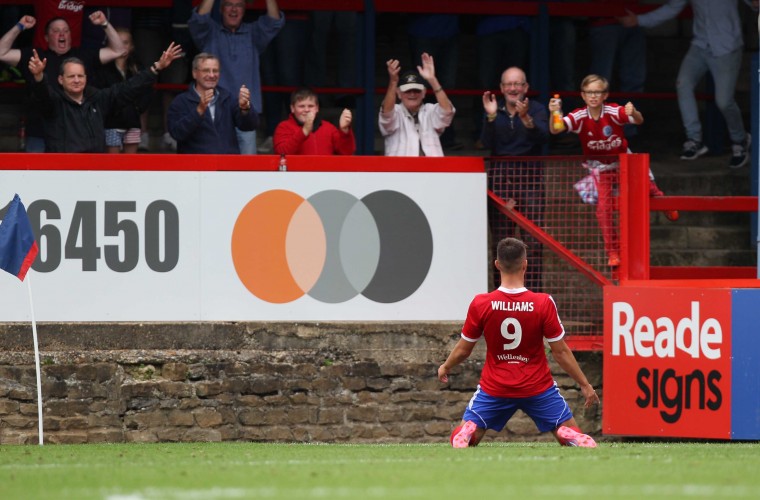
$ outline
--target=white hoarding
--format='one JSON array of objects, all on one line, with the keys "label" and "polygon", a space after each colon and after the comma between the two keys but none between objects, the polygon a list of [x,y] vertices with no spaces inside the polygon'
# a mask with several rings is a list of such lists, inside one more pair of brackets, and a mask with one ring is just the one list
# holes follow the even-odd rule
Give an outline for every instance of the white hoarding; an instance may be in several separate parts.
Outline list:
[{"label": "white hoarding", "polygon": [[[486,290],[486,182],[484,173],[245,172],[34,171],[3,171],[0,186],[0,208],[18,192],[38,235],[40,255],[28,275],[37,321],[112,321],[377,320],[462,320],[473,295]],[[28,321],[31,317],[27,287],[8,273],[0,273],[0,321]]]}]

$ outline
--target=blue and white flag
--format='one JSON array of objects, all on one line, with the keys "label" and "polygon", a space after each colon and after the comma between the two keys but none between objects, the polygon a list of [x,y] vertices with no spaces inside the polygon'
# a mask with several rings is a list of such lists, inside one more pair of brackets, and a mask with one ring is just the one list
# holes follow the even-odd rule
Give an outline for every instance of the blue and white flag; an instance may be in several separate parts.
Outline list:
[{"label": "blue and white flag", "polygon": [[8,206],[4,217],[0,216],[0,269],[18,277],[22,282],[38,253],[38,248],[26,210],[17,193]]}]

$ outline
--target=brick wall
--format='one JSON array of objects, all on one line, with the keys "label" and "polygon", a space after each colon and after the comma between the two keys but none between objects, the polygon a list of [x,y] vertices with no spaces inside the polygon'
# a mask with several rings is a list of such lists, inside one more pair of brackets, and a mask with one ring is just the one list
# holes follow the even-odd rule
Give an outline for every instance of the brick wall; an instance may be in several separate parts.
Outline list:
[{"label": "brick wall", "polygon": [[[485,349],[478,345],[472,358],[454,373],[448,386],[438,383],[435,372],[456,341],[461,324],[451,323],[297,323],[194,323],[182,324],[39,324],[45,441],[51,443],[195,441],[368,442],[445,442],[476,387]],[[30,325],[0,324],[0,444],[37,443],[36,384]],[[552,363],[558,384],[571,405],[582,428],[597,436],[601,430],[600,408],[584,411],[580,395],[573,381]],[[506,440],[552,439],[550,435],[539,435],[531,421],[519,413],[503,432],[487,439]],[[578,353],[578,358],[588,377],[601,394],[601,353]]]}]

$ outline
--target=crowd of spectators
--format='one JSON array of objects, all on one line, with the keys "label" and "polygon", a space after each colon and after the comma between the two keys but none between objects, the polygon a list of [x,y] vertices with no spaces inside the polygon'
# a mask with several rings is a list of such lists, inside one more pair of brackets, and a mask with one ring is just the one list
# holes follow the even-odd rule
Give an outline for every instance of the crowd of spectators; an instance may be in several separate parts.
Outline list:
[{"label": "crowd of spectators", "polygon": [[[303,88],[355,87],[358,81],[357,12],[333,11],[281,11],[277,0],[265,0],[263,12],[251,9],[251,0],[174,0],[169,7],[97,7],[84,0],[33,0],[30,5],[0,6],[3,35],[0,39],[0,75],[15,81],[33,82],[28,65],[34,46],[45,63],[46,81],[56,87],[62,62],[73,56],[82,60],[87,85],[103,88],[126,82],[159,59],[164,48],[172,41],[182,48],[182,57],[158,75],[157,82],[188,86],[186,92],[175,90],[140,94],[131,102],[120,102],[111,115],[102,118],[107,152],[157,149],[252,154],[291,151],[293,147],[276,146],[276,131],[300,128],[303,138],[301,152],[327,151],[313,144],[318,134],[340,132],[336,137],[346,143],[332,153],[353,154],[356,149],[351,123],[355,101],[350,93],[322,95],[322,111],[336,117],[337,128],[319,116],[305,123],[295,110],[307,103],[319,112],[320,100],[315,93],[303,94]],[[458,67],[463,31],[472,31],[476,45],[475,76],[463,85],[487,89],[503,85],[505,69],[522,72],[526,95],[527,77],[536,61],[530,50],[536,27],[533,18],[515,15],[461,15],[432,13],[403,15],[408,51],[387,62],[388,84],[376,118],[386,155],[439,156],[462,147],[463,134],[454,130],[471,128],[474,147],[489,150],[492,155],[534,155],[545,152],[549,134],[544,121],[547,103],[530,100],[530,113],[521,112],[502,87],[503,99],[473,100],[472,127],[457,127],[456,108],[463,97],[446,95],[464,79]],[[741,3],[757,8],[757,0],[726,0],[718,6],[708,0],[664,0],[662,7],[640,15],[640,0],[622,0],[619,16],[587,18],[588,40],[592,48],[589,72],[610,80],[615,77],[622,92],[643,92],[646,79],[646,37],[643,29],[672,18],[690,4],[694,15],[693,40],[675,83],[686,141],[681,159],[691,160],[707,153],[694,98],[695,87],[704,74],[710,72],[716,85],[716,102],[726,120],[732,146],[731,168],[748,164],[750,139],[733,96],[742,53],[742,38],[738,23]],[[222,91],[233,105],[242,88],[250,95],[250,110],[243,126],[234,125],[235,140],[225,140],[218,150],[189,146],[187,130],[181,137],[169,111],[178,93],[187,101],[188,93],[203,105],[194,57],[200,52],[213,56],[219,68],[207,117],[201,104],[195,108],[199,117],[213,120]],[[573,65],[577,29],[585,20],[562,16],[551,18],[549,81],[553,91],[577,91],[576,73],[587,73]],[[37,106],[29,107],[26,118],[26,151],[45,151],[44,129]],[[161,135],[150,141],[147,108],[153,103],[161,109]],[[285,86],[289,92],[261,92],[262,85]],[[526,133],[516,145],[504,139],[505,134]],[[635,127],[625,127],[628,138],[635,134]],[[213,122],[205,128],[225,129]],[[524,117],[539,117],[528,123]],[[247,109],[238,107],[236,116]]]}]

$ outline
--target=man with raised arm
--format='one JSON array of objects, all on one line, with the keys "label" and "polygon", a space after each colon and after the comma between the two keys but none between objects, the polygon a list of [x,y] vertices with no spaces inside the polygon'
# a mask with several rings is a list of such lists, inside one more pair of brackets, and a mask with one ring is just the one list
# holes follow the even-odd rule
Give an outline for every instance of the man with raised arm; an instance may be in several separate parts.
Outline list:
[{"label": "man with raised arm", "polygon": [[[378,122],[381,134],[385,140],[385,156],[443,156],[440,136],[452,122],[456,111],[436,77],[433,57],[424,52],[421,57],[422,66],[417,66],[417,71],[411,70],[400,74],[401,68],[398,60],[392,59],[386,62],[389,78],[389,84],[380,110]],[[423,102],[426,87],[425,82],[429,84],[437,100],[436,104]],[[397,97],[402,103],[396,103]]]},{"label": "man with raised arm", "polygon": [[[219,84],[222,88],[232,90],[244,86],[250,90],[253,113],[261,113],[262,107],[260,68],[260,57],[269,43],[277,34],[284,24],[285,18],[280,11],[276,0],[266,0],[267,14],[259,17],[254,23],[243,22],[245,11],[245,0],[222,0],[220,8],[221,14],[221,24],[210,16],[215,0],[203,0],[193,13],[188,24],[194,42],[201,51],[218,56],[221,67]],[[237,140],[242,154],[256,154],[256,131],[237,129]]]},{"label": "man with raised arm", "polygon": [[[37,50],[39,59],[48,61],[44,68],[48,83],[56,84],[61,63],[68,58],[74,57],[81,61],[85,69],[85,73],[92,73],[101,64],[106,64],[127,54],[127,50],[114,27],[109,23],[102,11],[96,11],[88,17],[91,23],[104,28],[108,41],[107,46],[99,49],[72,47],[72,31],[64,18],[52,18],[45,27],[47,48]],[[37,21],[33,16],[23,16],[0,40],[0,61],[12,66],[18,66],[27,82],[31,84],[35,78],[30,72],[28,63],[32,57],[32,46],[19,49],[12,48],[13,43],[21,32],[35,26]],[[44,134],[43,127],[38,115],[32,113],[27,120],[27,152],[44,152],[46,148],[43,139]]]},{"label": "man with raised arm", "polygon": [[180,57],[181,47],[172,43],[154,64],[123,83],[101,90],[87,86],[86,68],[82,60],[74,57],[65,59],[60,66],[56,84],[49,82],[45,69],[49,63],[48,59],[38,57],[37,51],[33,49],[28,65],[29,72],[32,76],[31,91],[31,102],[41,115],[44,121],[44,137],[48,152],[83,153],[91,152],[100,153],[105,152],[105,132],[104,119],[108,114],[112,107],[126,101],[135,99],[142,92],[150,91],[159,72],[169,66],[172,61]]}]

